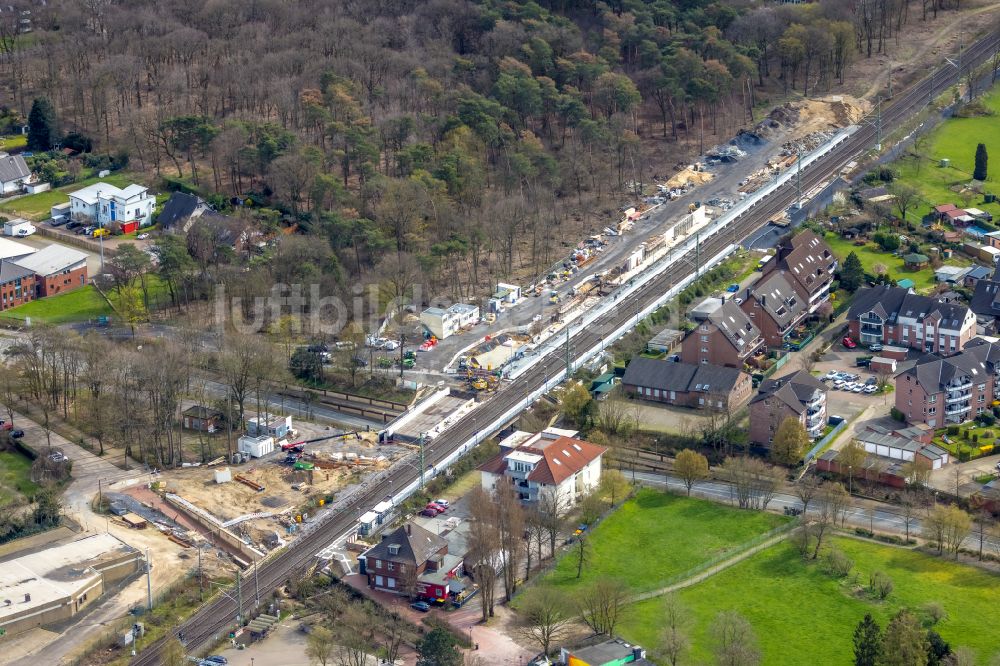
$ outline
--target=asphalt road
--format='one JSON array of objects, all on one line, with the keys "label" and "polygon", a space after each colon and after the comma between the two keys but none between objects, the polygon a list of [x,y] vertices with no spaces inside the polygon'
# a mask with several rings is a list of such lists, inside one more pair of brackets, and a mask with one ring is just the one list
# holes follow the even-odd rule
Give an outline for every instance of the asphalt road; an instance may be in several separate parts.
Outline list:
[{"label": "asphalt road", "polygon": [[[845,511],[846,523],[878,532],[902,535],[906,535],[906,518],[900,513],[884,507],[889,505],[870,502],[875,508],[874,516],[869,515],[867,505],[855,504]],[[729,483],[718,481],[703,481],[694,483],[691,495],[721,503],[732,503],[732,489]],[[667,487],[672,491],[685,492],[685,485],[680,478],[644,472],[635,472],[635,479],[645,485]],[[768,505],[768,510],[774,512],[783,512],[787,508],[802,509],[802,503],[795,494],[777,493]],[[1000,554],[1000,540],[988,537],[984,541],[984,552]],[[919,517],[910,520],[909,534],[920,535],[922,527]],[[964,542],[964,547],[976,551],[979,546],[978,536],[968,536]],[[632,478],[632,474],[622,470],[627,478]]]},{"label": "asphalt road", "polygon": [[[314,554],[353,530],[359,510],[366,510],[382,499],[390,487],[403,488],[415,481],[417,472],[408,466],[397,465],[380,478],[367,485],[364,492],[333,505],[319,515],[317,523],[287,548],[261,565],[258,578],[263,597],[316,560]],[[512,411],[518,412],[528,406],[527,397],[564,371],[564,361],[557,352],[537,356],[535,364],[478,407],[470,418],[464,419],[437,438],[428,462],[435,466],[459,450],[466,450],[481,428],[493,423]],[[609,340],[608,336],[634,320],[636,312],[646,304],[654,304],[671,287],[693,272],[697,259],[693,249],[637,289],[614,308],[586,327],[575,327],[571,333],[573,348],[584,351]],[[711,257],[763,227],[771,216],[789,207],[797,197],[794,184],[786,184],[733,219],[724,231],[702,239],[700,257]],[[211,642],[232,624],[237,616],[237,603],[233,596],[223,594],[204,605],[178,628],[184,632],[189,648],[195,650]],[[817,185],[833,178],[845,164],[874,145],[876,129],[865,125],[837,147],[802,171],[802,191],[807,192]],[[931,78],[925,79],[901,94],[882,112],[882,130],[886,135],[925,105],[927,97],[942,92],[957,81],[957,73],[950,65]],[[966,49],[964,57],[968,66],[974,66],[989,57],[1000,42],[1000,35],[993,34]],[[151,666],[159,663],[163,640],[148,647],[131,663]],[[244,599],[239,611],[245,615],[251,608],[253,599]]]}]

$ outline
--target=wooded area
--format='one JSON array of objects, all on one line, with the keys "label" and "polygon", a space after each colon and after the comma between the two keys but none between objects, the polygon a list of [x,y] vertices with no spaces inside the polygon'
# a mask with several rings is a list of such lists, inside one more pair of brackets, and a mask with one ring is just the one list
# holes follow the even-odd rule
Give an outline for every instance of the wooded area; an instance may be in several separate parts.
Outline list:
[{"label": "wooded area", "polygon": [[[959,8],[959,0],[830,0],[802,5],[699,0],[548,0],[533,2],[488,0],[252,1],[219,0],[54,0],[32,8],[32,33],[17,34],[17,13],[4,13],[0,40],[7,105],[25,116],[35,98],[51,99],[63,128],[92,138],[95,150],[207,196],[224,209],[231,195],[250,196],[258,206],[239,215],[263,230],[291,224],[330,243],[286,250],[294,267],[277,277],[266,267],[260,283],[309,281],[322,273],[330,288],[346,294],[349,285],[394,280],[425,284],[425,294],[468,299],[490,282],[547,267],[582,221],[596,221],[622,203],[618,196],[672,166],[654,161],[665,141],[680,144],[668,153],[679,156],[726,139],[751,118],[756,95],[828,90],[843,81],[853,59],[889,51],[910,21],[935,19],[941,10]],[[206,265],[232,263],[239,257],[212,255]]]}]

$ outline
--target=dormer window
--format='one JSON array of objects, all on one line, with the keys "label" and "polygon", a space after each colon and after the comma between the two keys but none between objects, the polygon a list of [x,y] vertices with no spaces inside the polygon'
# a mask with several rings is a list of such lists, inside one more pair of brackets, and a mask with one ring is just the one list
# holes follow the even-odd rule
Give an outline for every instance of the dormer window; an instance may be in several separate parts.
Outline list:
[{"label": "dormer window", "polygon": [[388,547],[388,551],[390,555],[398,555],[400,551],[400,546],[397,544],[390,544]]}]

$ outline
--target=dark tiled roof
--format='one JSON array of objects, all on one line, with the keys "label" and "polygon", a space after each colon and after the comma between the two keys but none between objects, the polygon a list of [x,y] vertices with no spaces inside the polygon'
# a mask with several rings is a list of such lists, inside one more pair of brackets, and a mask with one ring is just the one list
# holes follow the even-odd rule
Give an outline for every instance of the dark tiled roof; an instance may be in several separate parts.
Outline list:
[{"label": "dark tiled roof", "polygon": [[[380,543],[365,552],[365,556],[369,559],[389,560],[399,562],[421,565],[443,548],[447,547],[448,543],[445,539],[413,523],[409,523],[385,536]],[[391,554],[389,548],[393,545],[399,545],[399,550],[397,554]]]},{"label": "dark tiled roof", "polygon": [[909,289],[879,285],[875,287],[860,290],[856,296],[848,314],[849,320],[855,320],[865,313],[873,312],[889,323],[895,324],[900,317],[911,318],[921,321],[936,316],[941,320],[940,325],[950,329],[959,328],[969,310],[967,306],[956,303],[946,303],[929,297],[911,293]]},{"label": "dark tiled roof", "polygon": [[804,404],[812,400],[817,390],[826,393],[827,389],[825,385],[804,369],[790,375],[775,379],[767,379],[761,382],[758,393],[750,403],[754,403],[772,396],[779,399],[799,414],[806,409]]},{"label": "dark tiled roof", "polygon": [[927,355],[918,360],[916,364],[898,375],[912,377],[927,391],[932,393],[937,392],[944,386],[956,378],[968,377],[974,382],[984,382],[991,378],[1000,364],[1000,344],[977,340],[969,343],[961,353],[947,358],[942,358],[935,355]]},{"label": "dark tiled roof", "polygon": [[728,393],[735,387],[742,373],[738,369],[705,364],[678,363],[662,360],[636,357],[629,364],[622,380],[623,384],[680,392]]},{"label": "dark tiled roof", "polygon": [[994,279],[988,280],[984,279],[977,282],[975,288],[971,301],[970,307],[975,314],[980,315],[1000,316],[1000,283]]},{"label": "dark tiled roof", "polygon": [[709,316],[708,320],[718,327],[733,346],[741,353],[746,350],[749,345],[760,337],[760,331],[734,301],[730,300]]},{"label": "dark tiled roof", "polygon": [[836,263],[836,259],[827,243],[816,235],[813,231],[807,229],[791,238],[779,252],[779,263],[789,273],[789,279],[794,280],[811,295],[817,291],[831,279],[832,269]]},{"label": "dark tiled roof", "polygon": [[758,301],[763,309],[771,316],[780,328],[784,328],[806,310],[806,301],[800,297],[785,277],[783,271],[774,271],[755,286],[750,296]]},{"label": "dark tiled roof", "polygon": [[195,212],[201,202],[200,198],[190,194],[179,192],[174,192],[165,204],[163,209],[157,219],[158,224],[164,229],[168,229],[185,221]]}]

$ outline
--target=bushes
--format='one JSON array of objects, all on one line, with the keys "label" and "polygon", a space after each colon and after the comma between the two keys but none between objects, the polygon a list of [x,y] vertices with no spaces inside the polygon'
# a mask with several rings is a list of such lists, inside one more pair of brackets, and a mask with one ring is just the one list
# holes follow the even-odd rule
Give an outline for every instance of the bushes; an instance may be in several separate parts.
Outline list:
[{"label": "bushes", "polygon": [[838,578],[843,578],[849,575],[854,566],[854,562],[842,552],[834,547],[828,554],[825,559],[825,565],[828,573]]},{"label": "bushes", "polygon": [[905,414],[900,410],[894,407],[892,407],[890,411],[890,415],[892,419],[901,423],[905,422]]},{"label": "bushes", "polygon": [[884,600],[892,593],[894,586],[890,577],[880,570],[872,573],[869,579],[869,591],[880,600]]},{"label": "bushes", "polygon": [[959,431],[959,426],[955,425],[949,425],[946,431],[947,435],[952,436],[958,435]]},{"label": "bushes", "polygon": [[900,243],[899,236],[893,233],[879,232],[874,235],[873,239],[884,251],[893,252],[900,248]]}]

